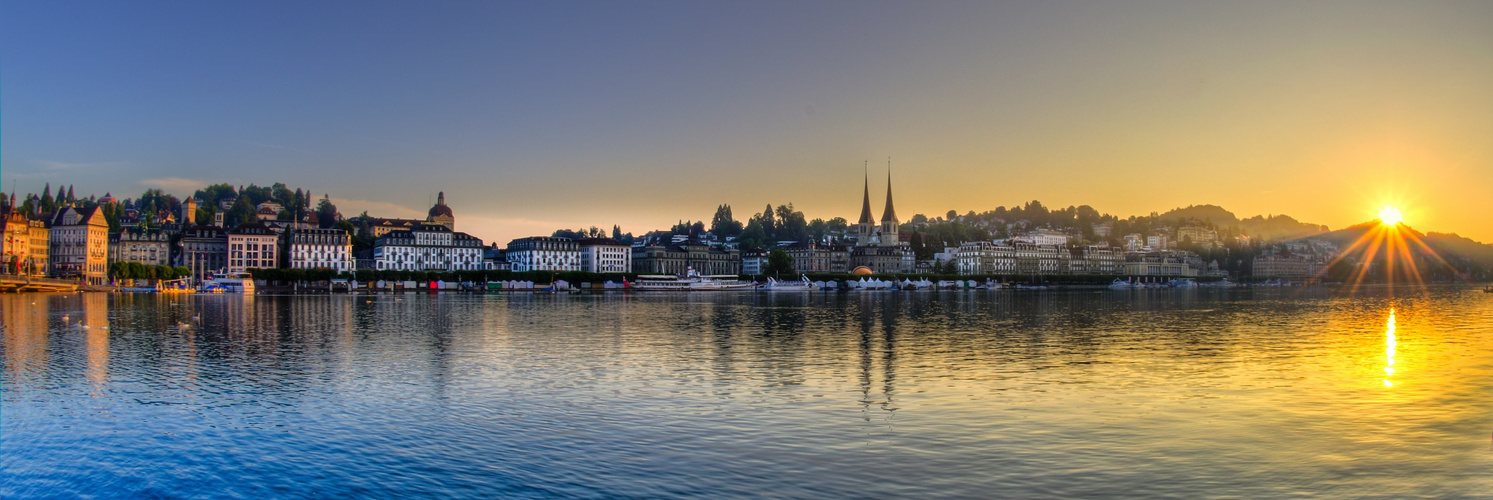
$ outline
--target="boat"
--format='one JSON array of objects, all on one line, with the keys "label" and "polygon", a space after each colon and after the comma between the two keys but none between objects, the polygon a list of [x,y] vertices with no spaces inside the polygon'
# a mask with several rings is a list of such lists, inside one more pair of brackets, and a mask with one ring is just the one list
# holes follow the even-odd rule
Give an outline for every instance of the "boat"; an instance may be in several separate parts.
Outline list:
[{"label": "boat", "polygon": [[1133,286],[1130,282],[1117,278],[1108,286],[1109,289],[1116,290],[1129,290],[1133,288]]},{"label": "boat", "polygon": [[1167,286],[1174,288],[1196,288],[1198,285],[1194,279],[1188,278],[1177,278],[1179,279],[1174,279],[1168,282]]},{"label": "boat", "polygon": [[640,275],[637,282],[630,285],[630,289],[641,291],[730,291],[753,290],[757,285],[753,282],[740,281],[736,275],[700,275],[690,266],[683,275]]},{"label": "boat", "polygon": [[773,278],[769,277],[767,282],[762,288],[768,291],[810,291],[815,289],[815,284],[806,277],[806,275],[801,275],[801,280],[785,281],[779,281]]},{"label": "boat", "polygon": [[255,293],[254,281],[251,275],[244,273],[235,273],[221,277],[204,280],[198,287],[198,292],[209,293],[240,293],[251,294]]}]

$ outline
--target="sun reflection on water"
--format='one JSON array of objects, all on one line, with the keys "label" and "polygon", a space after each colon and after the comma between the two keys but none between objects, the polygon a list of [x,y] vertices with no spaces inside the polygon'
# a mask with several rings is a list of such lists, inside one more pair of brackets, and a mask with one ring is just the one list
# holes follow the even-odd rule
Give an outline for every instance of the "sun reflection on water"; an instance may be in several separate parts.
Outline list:
[{"label": "sun reflection on water", "polygon": [[1390,378],[1395,372],[1394,365],[1395,361],[1394,359],[1396,348],[1396,322],[1395,309],[1391,307],[1386,324],[1385,342],[1386,362],[1384,369],[1385,375],[1383,382],[1386,387],[1391,387],[1394,385]]}]

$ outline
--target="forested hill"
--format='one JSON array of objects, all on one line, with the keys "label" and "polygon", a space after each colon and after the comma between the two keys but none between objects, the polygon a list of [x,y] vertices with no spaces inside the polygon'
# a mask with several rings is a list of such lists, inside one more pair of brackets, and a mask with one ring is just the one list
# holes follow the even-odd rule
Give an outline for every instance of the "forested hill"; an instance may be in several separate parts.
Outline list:
[{"label": "forested hill", "polygon": [[1219,228],[1238,227],[1246,234],[1262,241],[1275,241],[1295,239],[1328,232],[1329,228],[1324,225],[1301,222],[1287,215],[1256,216],[1240,220],[1235,214],[1216,205],[1194,205],[1183,208],[1177,208],[1160,215],[1159,219],[1165,221],[1182,221],[1193,220],[1211,223]]}]

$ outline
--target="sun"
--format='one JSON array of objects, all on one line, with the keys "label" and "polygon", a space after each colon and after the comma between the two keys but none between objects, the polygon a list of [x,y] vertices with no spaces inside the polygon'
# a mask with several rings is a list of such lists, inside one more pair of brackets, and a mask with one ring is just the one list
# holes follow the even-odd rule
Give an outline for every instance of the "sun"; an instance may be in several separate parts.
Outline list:
[{"label": "sun", "polygon": [[1402,214],[1397,208],[1386,206],[1379,213],[1379,218],[1383,224],[1391,226],[1399,224],[1402,220]]}]

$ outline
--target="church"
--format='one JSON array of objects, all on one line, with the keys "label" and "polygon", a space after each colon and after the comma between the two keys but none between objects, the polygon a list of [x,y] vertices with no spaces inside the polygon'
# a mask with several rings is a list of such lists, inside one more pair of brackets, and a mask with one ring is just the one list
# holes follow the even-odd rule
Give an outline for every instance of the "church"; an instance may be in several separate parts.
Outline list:
[{"label": "church", "polygon": [[869,198],[869,177],[865,178],[862,210],[859,220],[856,246],[851,250],[850,264],[858,275],[869,271],[876,274],[911,273],[916,270],[916,260],[909,243],[901,241],[899,230],[899,223],[894,210],[890,171],[889,170],[885,208],[879,222],[873,218]]}]

